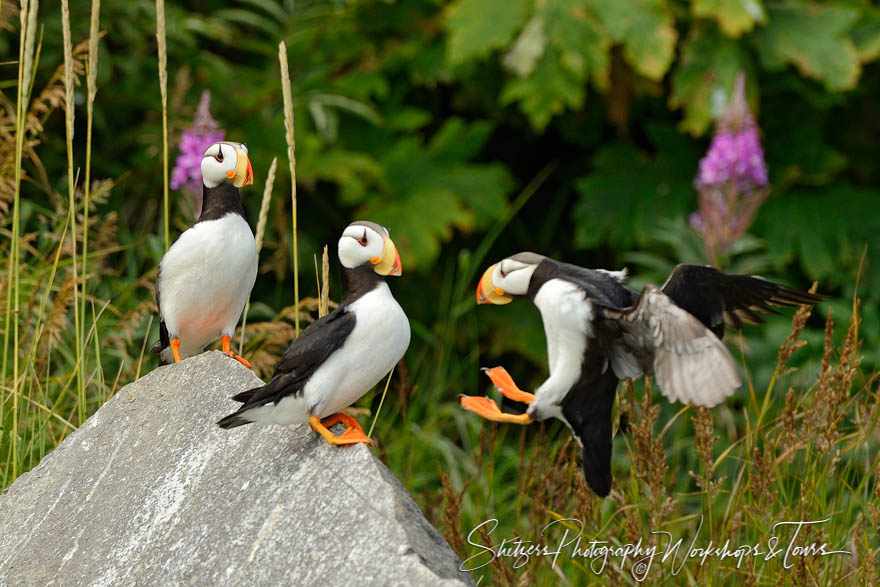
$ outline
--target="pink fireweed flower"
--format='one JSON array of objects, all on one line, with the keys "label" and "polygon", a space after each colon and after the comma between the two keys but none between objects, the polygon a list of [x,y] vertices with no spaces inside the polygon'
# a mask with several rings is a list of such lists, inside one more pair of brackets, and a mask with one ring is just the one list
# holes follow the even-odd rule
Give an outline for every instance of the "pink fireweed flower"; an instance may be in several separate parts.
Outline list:
[{"label": "pink fireweed flower", "polygon": [[196,216],[200,215],[202,191],[202,184],[201,163],[205,150],[212,144],[225,139],[225,132],[212,117],[209,110],[211,95],[209,90],[203,90],[192,126],[182,132],[179,147],[179,151],[171,177],[170,188],[182,191],[194,201]]},{"label": "pink fireweed flower", "polygon": [[745,77],[741,72],[737,77],[731,100],[716,124],[716,130],[707,153],[700,162],[697,176],[693,184],[699,195],[699,210],[690,216],[689,222],[700,234],[705,244],[709,259],[714,261],[718,252],[726,250],[729,245],[743,236],[752,223],[758,209],[769,193],[769,182],[757,125],[749,109],[745,95]]}]

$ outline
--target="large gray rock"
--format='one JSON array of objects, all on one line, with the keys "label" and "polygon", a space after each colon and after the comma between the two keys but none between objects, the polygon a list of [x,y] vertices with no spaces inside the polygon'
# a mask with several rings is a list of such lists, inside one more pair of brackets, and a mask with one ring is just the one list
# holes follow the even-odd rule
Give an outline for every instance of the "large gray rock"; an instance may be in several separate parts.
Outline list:
[{"label": "large gray rock", "polygon": [[432,585],[470,583],[469,576],[458,571],[459,560],[389,470],[363,445],[331,447],[305,426],[293,428],[248,426],[223,431],[213,423],[237,406],[228,396],[260,383],[254,374],[219,352],[211,352],[156,370],[124,388],[30,472],[20,477],[0,499],[0,585],[175,585],[385,584]]}]

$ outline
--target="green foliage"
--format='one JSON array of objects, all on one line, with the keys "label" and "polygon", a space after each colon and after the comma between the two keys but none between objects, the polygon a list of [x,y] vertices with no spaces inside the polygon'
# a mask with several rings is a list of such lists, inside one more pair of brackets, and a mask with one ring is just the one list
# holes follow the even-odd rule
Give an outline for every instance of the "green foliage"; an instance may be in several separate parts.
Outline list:
[{"label": "green foliage", "polygon": [[822,82],[830,90],[843,90],[855,87],[861,70],[858,52],[847,32],[859,18],[860,10],[844,5],[792,2],[768,5],[769,22],[767,27],[757,32],[754,39],[759,54],[766,68],[772,71],[781,69],[787,64],[794,64],[803,75]]},{"label": "green foliage", "polygon": [[460,0],[449,7],[446,24],[450,32],[448,50],[450,63],[459,64],[471,59],[485,57],[494,49],[505,47],[527,20],[530,0]]},{"label": "green foliage", "polygon": [[665,0],[622,0],[614,2],[604,2],[600,0],[590,0],[589,5],[596,11],[600,21],[612,39],[623,46],[624,55],[635,71],[652,80],[660,80],[668,70],[673,60],[678,34],[674,24],[674,19]]},{"label": "green foliage", "polygon": [[696,135],[704,134],[719,114],[718,108],[732,91],[737,72],[744,71],[747,75],[747,86],[752,96],[756,98],[756,79],[752,59],[747,50],[740,43],[721,34],[715,26],[702,24],[693,27],[683,45],[680,63],[672,76],[673,87],[670,97],[670,106],[685,109],[685,117],[681,124],[681,129]]},{"label": "green foliage", "polygon": [[680,217],[686,214],[693,201],[691,179],[699,154],[694,145],[668,127],[648,127],[652,144],[663,145],[663,150],[650,157],[627,143],[611,144],[599,150],[593,160],[594,167],[591,173],[577,181],[576,188],[581,196],[571,213],[575,224],[574,244],[579,247],[594,248],[604,243],[620,250],[646,246],[650,234],[664,218]]},{"label": "green foliage", "polygon": [[[265,376],[292,337],[290,198],[277,53],[279,40],[288,46],[296,122],[301,287],[305,296],[315,295],[312,255],[328,242],[332,265],[339,230],[356,217],[387,223],[401,253],[405,276],[391,285],[413,324],[413,344],[395,377],[377,426],[380,453],[437,525],[445,525],[439,509],[455,500],[441,491],[443,473],[462,500],[462,531],[495,514],[504,519],[498,533],[527,535],[557,514],[581,516],[593,537],[626,541],[628,531],[651,532],[652,513],[665,511],[646,491],[635,436],[620,432],[614,440],[618,501],[595,502],[579,483],[574,450],[558,425],[525,431],[490,427],[458,408],[456,394],[488,391],[478,367],[505,364],[525,389],[538,386],[547,372],[544,334],[535,309],[526,304],[477,309],[473,299],[474,283],[487,264],[520,250],[532,250],[587,266],[631,268],[633,287],[662,282],[676,262],[705,262],[702,243],[687,221],[697,202],[692,183],[712,125],[740,69],[747,73],[748,97],[761,129],[773,191],[748,234],[726,253],[725,267],[805,288],[814,279],[828,299],[801,333],[808,345],[791,359],[798,371],[775,376],[778,347],[791,328],[788,315],[744,330],[731,346],[752,381],[714,413],[720,441],[715,445],[713,473],[719,492],[703,492],[689,471],[705,478],[688,412],[664,404],[652,425],[670,465],[658,494],[673,500],[663,523],[677,528],[700,515],[712,516],[711,539],[742,529],[743,539],[762,539],[767,516],[838,515],[830,545],[852,536],[863,562],[877,555],[876,488],[876,387],[868,374],[880,364],[880,252],[876,206],[880,198],[876,138],[880,133],[880,7],[862,0],[526,0],[390,1],[205,0],[192,7],[168,2],[169,120],[172,147],[190,121],[202,89],[212,90],[212,111],[232,140],[247,140],[258,185],[242,193],[250,221],[256,223],[261,187],[272,156],[280,158],[246,335],[245,353]],[[152,286],[161,253],[161,123],[156,69],[154,0],[103,3],[92,155],[93,201],[90,210],[86,351],[73,335],[71,239],[61,242],[67,215],[67,165],[57,68],[62,61],[59,8],[48,4],[39,18],[44,31],[23,161],[19,315],[0,307],[0,323],[20,321],[19,355],[23,378],[15,393],[8,377],[0,385],[0,485],[5,486],[81,424],[76,385],[76,353],[83,353],[88,413],[154,362],[143,350],[156,339]],[[852,298],[862,297],[861,369],[851,387],[840,388],[841,438],[825,452],[803,447],[773,466],[773,508],[734,513],[756,502],[757,448],[784,443],[785,390],[795,387],[798,422],[814,409],[822,360],[822,319],[830,308],[839,323],[853,317]],[[15,67],[0,72],[0,251],[10,257]],[[810,579],[823,584],[862,571],[819,561]],[[88,3],[71,3],[74,45],[88,34]],[[173,193],[172,238],[191,222],[184,197]],[[557,581],[550,566],[530,565],[515,580]],[[83,114],[78,110],[73,169],[84,166]],[[744,582],[750,571],[726,566],[716,570],[719,583]],[[563,570],[573,584],[595,579],[575,563]],[[773,583],[778,568],[757,569],[757,583]],[[645,416],[627,400],[618,407],[641,423]],[[692,568],[693,576],[663,579],[703,582],[710,576]],[[0,48],[14,55],[14,35],[5,35]],[[331,271],[331,299],[340,297],[335,272]],[[770,451],[764,465],[788,456]],[[837,330],[832,341],[840,348],[846,334]],[[19,26],[6,10],[4,28]],[[82,243],[82,215],[78,215],[77,242]]]},{"label": "green foliage", "polygon": [[762,24],[766,22],[766,13],[762,0],[694,0],[691,6],[692,14],[698,18],[714,18],[726,36],[736,38],[745,33],[751,32],[757,24]]}]

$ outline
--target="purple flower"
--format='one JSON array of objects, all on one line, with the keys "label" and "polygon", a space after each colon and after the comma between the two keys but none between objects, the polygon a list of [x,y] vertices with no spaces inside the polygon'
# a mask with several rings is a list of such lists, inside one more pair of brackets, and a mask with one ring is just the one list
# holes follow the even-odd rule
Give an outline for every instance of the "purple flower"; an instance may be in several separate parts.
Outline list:
[{"label": "purple flower", "polygon": [[757,125],[749,109],[745,95],[745,76],[739,72],[731,99],[724,112],[717,122],[716,130],[707,153],[699,163],[698,173],[693,184],[699,195],[699,210],[690,216],[689,223],[701,234],[710,259],[715,259],[718,252],[726,250],[729,244],[741,238],[751,224],[758,209],[769,193],[769,182]]},{"label": "purple flower", "polygon": [[200,212],[201,206],[202,186],[201,163],[204,153],[208,146],[225,138],[225,131],[219,128],[217,121],[212,118],[209,111],[211,95],[209,90],[203,90],[192,127],[182,131],[179,147],[180,152],[175,161],[175,165],[171,175],[170,185],[172,189],[181,190],[194,200],[196,217]]}]

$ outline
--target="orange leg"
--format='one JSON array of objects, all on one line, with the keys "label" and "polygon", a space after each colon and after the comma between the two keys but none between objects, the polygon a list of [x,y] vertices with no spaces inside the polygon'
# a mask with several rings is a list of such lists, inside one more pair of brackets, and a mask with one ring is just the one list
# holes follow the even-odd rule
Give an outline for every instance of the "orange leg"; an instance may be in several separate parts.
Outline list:
[{"label": "orange leg", "polygon": [[[334,445],[341,445],[359,443],[365,443],[373,446],[374,444],[370,438],[366,436],[357,421],[352,417],[342,413],[338,413],[322,420],[313,416],[309,417],[309,422],[311,429],[320,434],[327,443]],[[346,424],[346,430],[341,435],[335,436],[329,429],[329,427],[339,422]]]},{"label": "orange leg", "polygon": [[482,369],[489,377],[498,390],[506,397],[514,401],[530,404],[534,401],[534,395],[519,389],[505,368],[499,366],[490,369],[486,368]]},{"label": "orange leg", "polygon": [[175,362],[179,362],[182,360],[179,349],[180,345],[180,341],[179,338],[174,338],[170,343],[170,347],[171,347],[174,359]]},{"label": "orange leg", "polygon": [[460,399],[462,408],[473,412],[488,420],[503,423],[528,424],[533,421],[527,414],[515,415],[501,412],[496,403],[488,397],[462,396]]},{"label": "orange leg", "polygon": [[250,369],[251,365],[247,360],[231,351],[230,346],[231,338],[227,335],[223,335],[221,339],[222,343],[222,351],[232,358],[236,360],[242,364],[246,367]]}]

